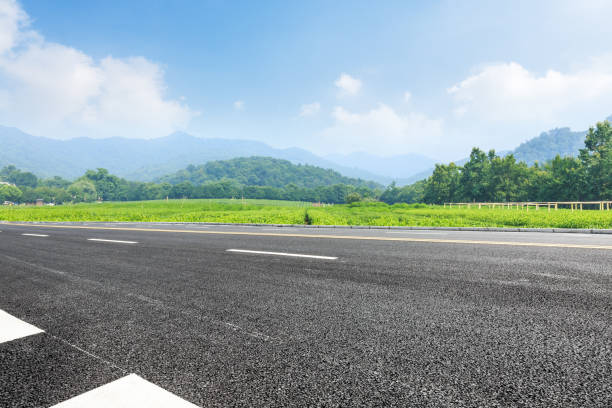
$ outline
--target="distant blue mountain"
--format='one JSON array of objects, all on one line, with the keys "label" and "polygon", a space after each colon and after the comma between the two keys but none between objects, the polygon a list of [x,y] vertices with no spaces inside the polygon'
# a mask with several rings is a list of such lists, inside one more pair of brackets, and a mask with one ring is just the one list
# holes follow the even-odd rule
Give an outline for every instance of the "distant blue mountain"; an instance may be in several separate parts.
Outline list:
[{"label": "distant blue mountain", "polygon": [[248,140],[201,138],[184,133],[175,133],[169,136],[150,140],[121,138],[94,139],[88,138],[77,138],[63,141],[30,135],[14,128],[0,126],[0,167],[12,164],[23,170],[45,177],[57,175],[71,179],[81,176],[87,169],[106,168],[114,174],[131,180],[150,181],[185,168],[189,164],[200,165],[212,160],[225,160],[239,157],[262,156],[288,160],[295,164],[307,164],[337,171],[345,176],[375,181],[385,184],[391,181],[390,178],[374,174],[362,169],[343,166],[318,156],[306,150],[297,148],[281,149],[273,148],[264,143]]},{"label": "distant blue mountain", "polygon": [[376,174],[384,175],[389,181],[393,180],[399,185],[408,184],[412,176],[433,167],[436,162],[436,160],[423,155],[412,153],[390,156],[379,156],[363,152],[355,152],[347,155],[333,154],[325,156],[326,159],[348,168],[358,168]]}]

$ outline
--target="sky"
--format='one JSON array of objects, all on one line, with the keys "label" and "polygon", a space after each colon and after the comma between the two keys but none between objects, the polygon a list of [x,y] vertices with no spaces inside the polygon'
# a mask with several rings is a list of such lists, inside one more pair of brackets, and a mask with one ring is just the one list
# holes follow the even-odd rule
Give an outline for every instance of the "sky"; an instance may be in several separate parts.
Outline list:
[{"label": "sky", "polygon": [[581,131],[612,114],[612,47],[611,2],[603,0],[512,1],[508,2],[474,1],[275,1],[169,0],[93,1],[0,0],[0,125],[16,127],[31,134],[61,139],[77,137],[105,137],[156,138],[181,130],[200,137],[254,139],[278,147],[301,147],[322,155],[362,151],[383,156],[417,152],[438,160],[453,160],[467,156],[472,146],[508,150],[548,129],[567,126]]}]

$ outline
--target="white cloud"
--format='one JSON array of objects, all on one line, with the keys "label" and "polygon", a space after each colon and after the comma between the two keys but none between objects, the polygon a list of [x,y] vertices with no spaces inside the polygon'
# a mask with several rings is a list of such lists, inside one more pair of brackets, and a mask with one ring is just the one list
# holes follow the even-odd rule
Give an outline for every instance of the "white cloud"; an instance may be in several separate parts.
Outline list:
[{"label": "white cloud", "polygon": [[0,2],[0,53],[3,53],[11,49],[15,44],[19,35],[20,29],[28,24],[28,20],[27,16],[19,6],[15,0],[5,0]]},{"label": "white cloud", "polygon": [[603,57],[592,60],[585,66],[573,72],[564,73],[554,70],[550,70],[541,75],[532,72],[515,62],[496,64],[485,66],[478,72],[450,88],[448,92],[454,97],[456,116],[491,121],[520,121],[561,125],[573,122],[578,125],[584,115],[590,112],[589,116],[606,116],[612,113],[612,57]]},{"label": "white cloud", "polygon": [[27,16],[14,0],[0,0],[0,123],[15,126],[32,133],[61,138],[76,136],[87,136],[98,137],[119,136],[149,138],[166,135],[176,130],[183,129],[197,113],[181,102],[165,98],[164,73],[160,66],[141,57],[124,58],[120,59],[109,56],[97,61],[84,53],[71,47],[47,41],[35,31],[26,31]]},{"label": "white cloud", "polygon": [[404,94],[404,100],[405,102],[409,102],[412,98],[412,94],[408,91],[407,90]]},{"label": "white cloud", "polygon": [[339,78],[334,82],[335,86],[339,88],[342,94],[347,95],[355,95],[360,91],[362,84],[360,80],[353,77],[346,73],[342,73]]},{"label": "white cloud", "polygon": [[313,102],[313,103],[301,105],[300,112],[299,116],[302,117],[312,116],[316,114],[320,111],[320,103],[318,102]]},{"label": "white cloud", "polygon": [[236,110],[242,110],[244,107],[244,101],[240,100],[236,100],[233,105]]},{"label": "white cloud", "polygon": [[532,72],[516,62],[501,63],[484,65],[473,74],[448,89],[448,93],[453,98],[452,113],[446,123],[450,133],[446,138],[443,149],[451,152],[467,151],[467,147],[478,146],[484,149],[494,148],[498,150],[514,149],[521,143],[549,129],[568,126],[575,130],[585,130],[596,122],[604,119],[612,113],[612,55],[589,59],[581,65],[565,72],[551,69],[542,73]]},{"label": "white cloud", "polygon": [[401,114],[385,104],[380,104],[375,108],[363,113],[350,112],[343,107],[339,106],[334,109],[332,115],[335,121],[332,126],[323,131],[322,136],[326,142],[332,140],[335,146],[340,146],[343,153],[361,150],[384,155],[393,152],[397,154],[418,151],[435,152],[436,144],[442,134],[442,120],[432,119],[421,113],[415,112]]}]

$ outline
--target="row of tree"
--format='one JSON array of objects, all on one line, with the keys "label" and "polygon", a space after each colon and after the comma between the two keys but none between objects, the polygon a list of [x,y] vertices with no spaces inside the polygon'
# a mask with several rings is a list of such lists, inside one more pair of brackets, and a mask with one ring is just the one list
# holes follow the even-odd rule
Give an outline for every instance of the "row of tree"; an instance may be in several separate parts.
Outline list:
[{"label": "row of tree", "polygon": [[177,184],[163,183],[149,183],[128,181],[111,174],[105,169],[90,170],[74,182],[55,177],[51,179],[39,179],[31,173],[21,171],[13,166],[8,166],[0,171],[0,180],[16,185],[0,184],[0,201],[32,203],[39,199],[49,203],[107,201],[129,201],[152,200],[170,198],[249,198],[336,203],[344,203],[348,197],[359,198],[368,197],[374,199],[380,192],[364,186],[357,187],[347,184],[336,184],[311,188],[303,187],[290,183],[282,187],[251,185],[244,185],[235,180],[227,179],[195,185],[188,181],[184,181]]}]

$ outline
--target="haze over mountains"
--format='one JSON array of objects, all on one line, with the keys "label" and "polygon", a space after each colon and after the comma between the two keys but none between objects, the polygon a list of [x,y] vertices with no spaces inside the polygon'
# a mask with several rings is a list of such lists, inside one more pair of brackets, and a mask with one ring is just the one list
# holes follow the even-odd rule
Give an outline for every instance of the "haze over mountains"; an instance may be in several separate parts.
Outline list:
[{"label": "haze over mountains", "polygon": [[0,167],[10,164],[42,176],[58,175],[69,179],[79,177],[85,170],[101,167],[109,169],[116,175],[138,181],[149,181],[185,168],[189,164],[200,165],[212,160],[224,160],[238,157],[263,156],[285,159],[297,164],[309,164],[325,168],[332,168],[346,176],[386,182],[386,178],[362,170],[345,168],[300,148],[279,149],[273,148],[264,143],[250,140],[200,138],[183,133],[175,133],[166,137],[146,140],[140,139],[115,138],[101,139],[77,138],[63,141],[30,135],[14,128],[0,127]]},{"label": "haze over mountains", "polygon": [[[240,157],[261,156],[288,160],[295,164],[307,164],[337,171],[344,176],[374,181],[386,185],[394,181],[400,186],[428,177],[437,160],[418,154],[408,154],[389,157],[382,157],[363,152],[341,155],[334,154],[322,157],[300,148],[277,149],[259,141],[215,138],[200,138],[184,133],[175,133],[166,137],[146,140],[142,139],[114,138],[101,139],[79,138],[67,140],[59,140],[30,135],[14,128],[0,126],[0,167],[12,164],[23,170],[45,177],[58,175],[70,179],[78,177],[88,169],[103,167],[124,178],[139,181],[151,181],[186,168],[188,164],[201,165],[213,160],[225,160]],[[536,161],[543,162],[552,159],[556,155],[577,155],[579,149],[583,147],[585,131],[574,132],[567,128],[559,128],[545,132],[521,145],[512,151],[502,153],[513,153],[518,160],[532,164]],[[471,147],[466,145],[466,157]]]}]

